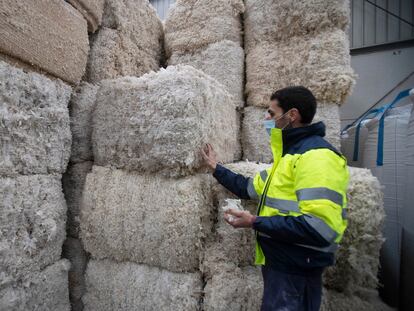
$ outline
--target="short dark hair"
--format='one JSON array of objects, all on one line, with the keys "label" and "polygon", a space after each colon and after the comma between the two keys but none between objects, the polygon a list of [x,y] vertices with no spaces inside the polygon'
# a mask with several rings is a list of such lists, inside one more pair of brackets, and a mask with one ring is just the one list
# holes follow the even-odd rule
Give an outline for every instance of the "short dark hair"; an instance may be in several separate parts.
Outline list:
[{"label": "short dark hair", "polygon": [[284,113],[288,111],[293,108],[296,108],[299,112],[302,119],[302,123],[308,124],[311,123],[315,115],[317,106],[316,99],[310,90],[302,86],[292,86],[277,90],[271,96],[271,100],[277,100],[279,107],[281,107]]}]

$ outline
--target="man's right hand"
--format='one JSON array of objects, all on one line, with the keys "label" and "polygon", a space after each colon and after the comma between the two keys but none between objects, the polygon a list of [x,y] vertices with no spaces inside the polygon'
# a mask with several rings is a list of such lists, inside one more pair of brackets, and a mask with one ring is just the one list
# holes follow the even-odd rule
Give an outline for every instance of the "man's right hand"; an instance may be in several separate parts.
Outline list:
[{"label": "man's right hand", "polygon": [[217,157],[216,153],[211,145],[212,144],[207,143],[201,150],[201,154],[207,166],[208,166],[214,170],[216,169],[217,163]]}]

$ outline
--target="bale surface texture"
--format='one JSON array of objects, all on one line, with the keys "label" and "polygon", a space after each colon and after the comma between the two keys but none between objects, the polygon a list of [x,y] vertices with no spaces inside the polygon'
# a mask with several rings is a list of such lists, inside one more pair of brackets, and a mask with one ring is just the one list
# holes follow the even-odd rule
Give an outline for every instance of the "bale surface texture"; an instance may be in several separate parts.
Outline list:
[{"label": "bale surface texture", "polygon": [[68,2],[74,6],[83,16],[86,20],[88,25],[88,31],[92,33],[96,31],[101,23],[105,0],[68,0]]},{"label": "bale surface texture", "polygon": [[2,0],[0,4],[0,45],[0,52],[22,61],[36,69],[46,72],[67,82],[74,84],[78,83],[84,73],[88,55],[89,46],[86,22],[80,13],[68,3],[61,1],[50,1],[42,0],[34,2],[24,2],[12,0]]},{"label": "bale surface texture", "polygon": [[68,235],[76,238],[79,236],[80,224],[79,214],[80,214],[82,194],[87,174],[91,171],[93,163],[89,161],[87,162],[77,163],[68,166],[67,172],[64,173],[62,180],[63,190],[67,204],[67,217],[68,217],[66,225]]},{"label": "bale surface texture", "polygon": [[109,311],[116,310],[120,311],[141,310],[152,310],[167,311],[174,310],[191,311],[198,310],[199,302],[201,298],[202,286],[202,279],[200,273],[174,273],[152,267],[130,263],[116,263],[108,260],[98,261],[91,260],[88,265],[87,269],[86,278],[87,292],[83,298],[85,306],[84,311]]},{"label": "bale surface texture", "polygon": [[84,82],[83,82],[73,91],[71,99],[69,109],[71,127],[72,137],[72,143],[70,161],[74,163],[93,160],[92,143],[91,139],[92,131],[92,113],[95,106],[96,94],[98,89],[98,85],[94,85]]},{"label": "bale surface texture", "polygon": [[245,0],[244,24],[245,30],[245,45],[247,50],[254,48],[257,44],[289,40],[292,37],[296,36],[315,35],[320,32],[338,29],[346,30],[349,23],[350,15],[350,4],[348,0],[313,0],[309,1],[297,0],[280,0],[276,1],[256,0]]},{"label": "bale surface texture", "polygon": [[166,179],[158,175],[144,175],[94,166],[92,172],[87,177],[83,195],[81,218],[81,237],[87,251],[91,253],[92,257],[98,259],[110,258],[119,261],[129,261],[161,267],[176,272],[198,270],[203,248],[203,240],[211,228],[211,216],[213,207],[210,197],[210,178],[206,175],[198,175],[176,180],[172,179]]},{"label": "bale surface texture", "polygon": [[44,311],[71,311],[68,294],[68,272],[70,264],[67,260],[61,260],[44,269],[43,271],[28,274],[25,282],[21,283],[20,282],[0,290],[0,310],[15,311],[39,310]]},{"label": "bale surface texture", "polygon": [[340,29],[332,32],[324,32],[315,36],[293,37],[289,41],[258,45],[246,55],[246,82],[247,104],[252,106],[267,107],[272,93],[281,88],[294,85],[303,85],[311,90],[319,102],[323,102],[335,104],[342,104],[350,92],[354,83],[354,75],[350,63],[348,35]]},{"label": "bale surface texture", "polygon": [[139,78],[128,77],[114,80],[104,81],[98,92],[96,106],[93,118],[93,147],[95,163],[102,166],[113,166],[131,171],[160,172],[167,176],[184,176],[199,170],[203,164],[200,153],[201,146],[208,142],[212,144],[223,162],[231,162],[239,158],[240,148],[238,140],[239,121],[232,96],[218,82],[191,66],[171,66],[156,73],[151,73]]},{"label": "bale surface texture", "polygon": [[210,45],[205,48],[190,52],[173,53],[168,62],[169,65],[175,65],[182,64],[191,66],[202,71],[212,77],[225,86],[226,90],[233,95],[237,103],[237,106],[242,107],[244,103],[244,50],[236,43],[228,40],[224,40]]},{"label": "bale surface texture", "polygon": [[383,197],[380,184],[376,177],[367,169],[354,168],[350,167],[350,181],[348,189],[348,203],[347,208],[348,226],[345,232],[339,249],[336,255],[336,262],[335,266],[328,268],[324,275],[324,283],[327,288],[332,289],[349,294],[357,293],[369,289],[375,289],[379,286],[377,276],[379,264],[379,253],[384,240],[382,233],[382,226],[385,215],[383,204]]},{"label": "bale surface texture", "polygon": [[228,1],[216,0],[203,1],[191,0],[178,0],[170,9],[165,22],[165,45],[167,58],[175,52],[179,52],[196,50],[207,45],[224,40],[235,41],[238,45],[242,45],[242,37],[241,14],[244,10],[244,5],[242,0],[232,0]]},{"label": "bale surface texture", "polygon": [[259,267],[252,267],[252,266],[241,268],[235,266],[229,265],[225,267],[222,267],[222,271],[212,276],[212,278],[208,280],[205,288],[204,307],[204,311],[237,311],[241,310],[246,311],[256,311],[260,309],[263,290],[263,282]]},{"label": "bale surface texture", "polygon": [[68,104],[70,96],[71,88],[60,81],[53,81],[39,74],[33,73],[27,73],[4,62],[0,62],[0,136],[2,156],[0,160],[0,175],[12,176],[19,174],[40,174],[63,173],[69,160],[71,139],[69,120]]},{"label": "bale surface texture", "polygon": [[38,271],[55,262],[60,258],[62,245],[65,238],[66,204],[62,192],[60,175],[54,176],[35,175],[31,176],[22,176],[10,178],[0,178],[0,231],[0,288],[9,283],[23,280],[33,272]]},{"label": "bale surface texture", "polygon": [[93,36],[87,68],[86,80],[92,83],[105,79],[111,79],[123,76],[140,76],[151,71],[158,71],[163,55],[163,29],[162,24],[152,6],[147,0],[143,1],[139,1],[127,0],[123,1],[113,0],[106,0],[105,7],[101,29]]}]

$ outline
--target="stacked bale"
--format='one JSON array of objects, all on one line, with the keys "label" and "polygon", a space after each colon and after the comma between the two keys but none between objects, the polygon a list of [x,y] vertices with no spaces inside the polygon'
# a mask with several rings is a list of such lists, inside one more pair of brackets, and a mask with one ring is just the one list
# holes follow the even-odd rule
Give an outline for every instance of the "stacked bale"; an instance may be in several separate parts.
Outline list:
[{"label": "stacked bale", "polygon": [[92,33],[96,31],[101,23],[105,0],[68,0],[68,2],[74,6],[83,16],[86,20],[88,25],[88,31]]},{"label": "stacked bale", "polygon": [[102,27],[92,36],[91,49],[89,56],[87,67],[86,78],[88,82],[95,83],[103,79],[111,79],[127,75],[136,76],[140,76],[152,70],[158,70],[162,61],[163,31],[162,24],[148,0],[127,0],[123,1],[111,0],[106,0],[102,20]]},{"label": "stacked bale", "polygon": [[265,132],[261,126],[250,126],[251,120],[263,119],[272,92],[283,87],[294,85],[302,85],[310,89],[318,100],[319,109],[314,121],[324,121],[327,126],[327,140],[338,148],[340,144],[339,135],[339,105],[343,103],[350,92],[354,82],[354,77],[350,64],[348,38],[345,32],[349,21],[349,2],[333,0],[325,1],[278,1],[270,3],[263,1],[247,0],[246,4],[245,15],[246,85],[247,105],[257,107],[245,110],[245,118],[250,122],[243,122],[243,138],[244,158],[251,160],[269,162],[270,155],[266,144],[262,143],[260,148],[255,148],[258,141],[267,141]]},{"label": "stacked bale", "polygon": [[69,158],[71,141],[68,108],[71,88],[60,80],[53,80],[36,73],[27,73],[4,62],[0,62],[0,95],[1,109],[0,126],[2,155],[0,165],[0,191],[2,199],[0,203],[0,310],[30,310],[38,308],[45,310],[69,310],[67,279],[68,263],[60,260],[62,244],[65,238],[66,205],[62,191],[61,175],[65,170]]},{"label": "stacked bale", "polygon": [[[345,303],[348,299],[354,306],[370,306],[367,310],[388,310],[386,306],[379,300],[377,291],[378,283],[379,252],[384,240],[381,231],[385,215],[382,200],[381,186],[376,178],[372,176],[368,169],[350,168],[350,183],[348,191],[348,204],[347,208],[348,226],[337,255],[336,265],[327,269],[324,275],[324,296],[322,310],[348,310]],[[233,229],[223,221],[220,212],[214,231],[207,244],[203,266],[206,281],[204,306],[206,310],[221,310],[231,306],[225,310],[238,310],[247,305],[246,310],[257,310],[260,306],[262,282],[259,270],[252,267],[254,250],[254,238],[251,231]],[[241,162],[225,166],[232,170],[245,176],[252,177],[257,173],[271,166],[246,162]],[[214,189],[216,204],[220,205],[224,204],[225,198],[235,198],[220,186],[215,184]],[[245,208],[252,212],[254,205],[244,202]]]},{"label": "stacked bale", "polygon": [[29,4],[11,0],[5,0],[0,3],[0,45],[0,59],[6,60],[16,66],[35,69],[73,84],[78,83],[84,73],[89,47],[87,33],[87,24],[82,15],[69,4],[63,1],[38,1]]},{"label": "stacked bale", "polygon": [[95,107],[95,100],[100,80],[128,75],[139,76],[149,71],[158,69],[162,55],[162,28],[161,23],[147,0],[133,1],[91,0],[70,0],[71,4],[79,10],[87,19],[90,32],[95,32],[102,22],[102,27],[92,36],[91,51],[89,55],[87,72],[84,78],[93,83],[84,81],[76,88],[72,96],[70,106],[71,127],[73,138],[70,165],[63,179],[64,192],[68,203],[68,215],[67,232],[70,237],[66,242],[63,249],[65,257],[71,260],[72,266],[69,275],[70,298],[73,310],[83,310],[81,298],[85,290],[84,272],[86,268],[88,256],[84,250],[79,239],[79,214],[82,195],[87,173],[91,171],[93,163],[92,142],[91,144],[92,122],[91,117]]},{"label": "stacked bale", "polygon": [[[130,309],[134,308],[147,309],[150,304],[160,305],[160,310],[180,305],[182,310],[194,310],[202,296],[202,276],[199,270],[204,248],[204,241],[211,229],[214,210],[210,193],[211,178],[203,173],[202,162],[199,152],[201,146],[210,141],[222,156],[222,161],[229,162],[236,160],[240,153],[237,136],[238,127],[236,110],[232,98],[217,81],[189,66],[172,66],[155,73],[149,73],[140,78],[128,77],[103,81],[97,93],[95,109],[93,113],[93,131],[92,136],[95,165],[87,176],[83,195],[81,215],[81,239],[92,258],[88,265],[86,275],[87,292],[83,299],[86,310]],[[122,291],[122,299],[107,294]],[[168,300],[169,306],[161,303]]]},{"label": "stacked bale", "polygon": [[244,52],[242,47],[241,30],[241,14],[244,10],[244,5],[242,0],[222,1],[217,0],[201,2],[193,0],[179,0],[170,10],[165,25],[165,43],[168,60],[168,65],[176,65],[181,64],[190,65],[204,72],[214,78],[225,86],[229,93],[233,95],[237,106],[242,107],[244,103]]}]

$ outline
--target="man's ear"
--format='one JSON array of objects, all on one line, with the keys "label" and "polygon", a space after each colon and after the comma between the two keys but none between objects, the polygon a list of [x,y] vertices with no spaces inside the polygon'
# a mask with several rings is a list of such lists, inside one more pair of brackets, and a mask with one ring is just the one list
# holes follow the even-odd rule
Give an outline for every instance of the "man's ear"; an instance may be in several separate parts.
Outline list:
[{"label": "man's ear", "polygon": [[301,122],[301,116],[297,108],[293,108],[292,110],[291,108],[290,118],[292,122],[299,122],[297,121]]}]

